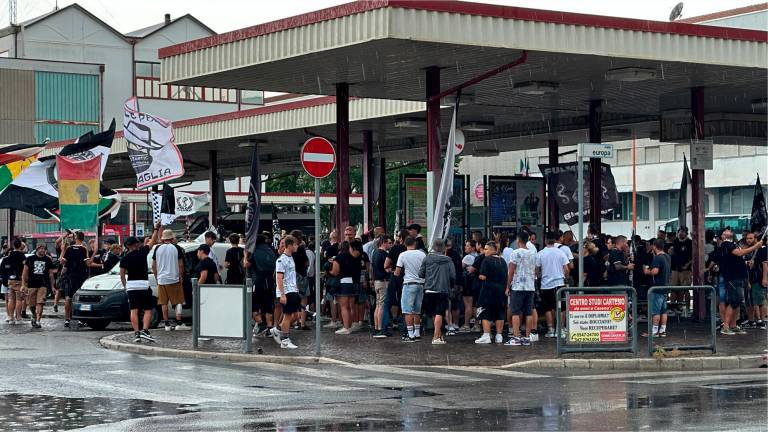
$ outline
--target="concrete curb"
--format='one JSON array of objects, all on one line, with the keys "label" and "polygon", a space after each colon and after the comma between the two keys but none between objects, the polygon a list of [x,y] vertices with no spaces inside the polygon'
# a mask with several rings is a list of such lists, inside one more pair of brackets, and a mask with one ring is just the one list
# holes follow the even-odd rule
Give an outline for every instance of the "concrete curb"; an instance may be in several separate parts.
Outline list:
[{"label": "concrete curb", "polygon": [[715,357],[687,357],[655,359],[651,358],[601,359],[548,359],[524,361],[501,366],[504,369],[583,369],[606,370],[638,370],[642,371],[671,370],[683,370],[687,371],[729,369],[740,369],[757,368],[766,364],[765,355],[752,355],[729,356]]},{"label": "concrete curb", "polygon": [[325,364],[350,365],[350,363],[325,357],[303,356],[279,356],[237,353],[226,353],[166,348],[148,345],[142,345],[120,342],[115,339],[119,336],[128,335],[133,333],[120,333],[101,338],[99,344],[104,348],[117,351],[129,352],[138,354],[179,358],[184,358],[227,361],[232,362],[255,362],[285,364]]}]

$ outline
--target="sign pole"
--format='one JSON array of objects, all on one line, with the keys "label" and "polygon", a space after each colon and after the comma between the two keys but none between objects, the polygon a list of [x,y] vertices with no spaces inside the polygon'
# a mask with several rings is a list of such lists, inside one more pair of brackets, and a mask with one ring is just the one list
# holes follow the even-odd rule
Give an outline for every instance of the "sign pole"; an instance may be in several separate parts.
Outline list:
[{"label": "sign pole", "polygon": [[321,337],[321,315],[320,311],[321,301],[320,272],[321,268],[320,252],[319,248],[320,242],[320,179],[315,177],[315,207],[314,224],[315,260],[315,347],[315,354],[319,356],[321,351],[320,345]]},{"label": "sign pole", "polygon": [[583,275],[584,271],[584,258],[583,254],[584,240],[584,188],[583,182],[584,178],[583,167],[583,151],[582,144],[579,144],[577,152],[578,169],[577,174],[578,172],[578,211],[579,215],[578,226],[578,266],[578,285],[579,289],[583,289],[584,285]]}]

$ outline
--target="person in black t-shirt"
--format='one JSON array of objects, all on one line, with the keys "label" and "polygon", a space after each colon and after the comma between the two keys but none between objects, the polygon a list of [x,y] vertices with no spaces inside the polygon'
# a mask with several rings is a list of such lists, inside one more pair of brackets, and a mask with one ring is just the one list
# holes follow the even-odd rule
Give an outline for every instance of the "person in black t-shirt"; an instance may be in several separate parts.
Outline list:
[{"label": "person in black t-shirt", "polygon": [[[749,328],[765,328],[765,323],[761,314],[761,309],[765,301],[765,293],[762,286],[763,268],[764,257],[766,248],[763,246],[755,250],[744,256],[748,269],[748,283],[745,294],[747,310],[747,317],[740,325]],[[755,244],[760,233],[756,232],[748,232],[744,238],[747,246],[751,246]]]},{"label": "person in black t-shirt", "polygon": [[627,286],[629,283],[629,272],[634,270],[634,265],[630,263],[627,254],[629,247],[625,236],[620,235],[615,238],[614,247],[609,253],[608,259],[607,286]]},{"label": "person in black t-shirt", "polygon": [[386,235],[380,235],[376,241],[378,242],[377,247],[372,253],[371,261],[372,277],[376,301],[374,313],[374,333],[373,338],[384,338],[388,336],[386,329],[382,325],[382,323],[385,311],[392,302],[387,297],[388,287],[391,276],[391,270],[385,268],[385,263],[392,245],[392,239]]},{"label": "person in black t-shirt", "polygon": [[88,277],[88,269],[86,265],[88,258],[88,252],[83,244],[85,236],[83,232],[79,231],[74,233],[74,243],[66,248],[60,260],[63,264],[63,276],[65,279],[63,294],[65,301],[65,320],[64,327],[69,329],[72,312],[72,307],[71,300],[74,295]]},{"label": "person in black t-shirt", "polygon": [[452,238],[446,240],[446,255],[452,260],[456,277],[454,286],[451,288],[451,292],[449,296],[450,306],[450,313],[447,319],[447,336],[453,336],[459,331],[460,305],[463,301],[462,295],[465,281],[463,274],[462,255],[457,251]]},{"label": "person in black t-shirt", "polygon": [[199,284],[216,284],[220,282],[220,276],[218,273],[218,267],[213,260],[209,257],[211,250],[209,246],[205,244],[198,246],[197,252],[197,256],[199,260],[196,271],[199,276]]},{"label": "person in black t-shirt", "polygon": [[[401,299],[403,284],[403,275],[397,276],[394,273],[396,265],[399,255],[407,250],[404,244],[405,240],[409,235],[407,230],[403,229],[398,232],[396,240],[392,247],[389,250],[383,267],[392,274],[391,275],[387,289],[387,301],[389,306],[384,312],[382,319],[382,327],[386,333],[391,322],[399,323],[401,316],[397,313],[400,309]],[[407,329],[403,321],[399,326],[401,332],[401,336],[407,336]]]},{"label": "person in black t-shirt", "polygon": [[244,249],[239,246],[240,236],[236,234],[231,234],[229,237],[231,248],[227,250],[224,262],[224,266],[227,270],[227,277],[226,284],[235,284],[233,285],[243,284],[244,280],[244,272],[243,265]]},{"label": "person in black t-shirt", "polygon": [[25,260],[22,278],[22,283],[27,295],[27,303],[31,309],[34,305],[35,313],[30,324],[34,328],[41,328],[40,322],[48,288],[53,286],[54,278],[54,266],[51,258],[47,256],[47,250],[45,244],[38,244],[34,255],[32,255]]},{"label": "person in black t-shirt", "polygon": [[[156,306],[149,283],[149,273],[148,256],[152,248],[156,244],[160,226],[156,225],[151,238],[147,245],[142,246],[136,237],[128,237],[124,244],[129,250],[120,262],[120,276],[121,282],[128,296],[131,322],[135,335],[134,341],[138,343],[143,339],[154,343],[154,338],[150,335],[149,330],[153,310]],[[139,310],[143,310],[143,326],[139,328]]]},{"label": "person in black t-shirt", "polygon": [[24,308],[24,291],[22,285],[22,274],[26,257],[23,251],[23,242],[17,238],[13,242],[13,249],[2,261],[2,267],[0,270],[0,275],[3,281],[9,288],[9,292],[6,300],[9,313],[14,315],[6,317],[6,322],[10,324],[15,324],[22,319],[22,312]]},{"label": "person in black t-shirt", "polygon": [[503,340],[502,331],[506,315],[505,298],[505,292],[507,285],[508,268],[506,262],[498,254],[498,248],[495,241],[490,241],[485,244],[484,253],[485,257],[482,261],[477,278],[481,283],[480,295],[478,302],[478,318],[482,320],[483,335],[475,340],[475,344],[492,344],[491,333],[491,323],[495,324],[496,335],[494,343],[501,344]]},{"label": "person in black t-shirt", "polygon": [[755,304],[760,307],[756,311],[758,315],[756,326],[758,328],[765,329],[768,324],[768,246],[764,245],[755,252],[754,265],[758,270],[760,293],[756,292],[755,286],[753,284],[753,296],[762,294],[762,300],[761,304]]},{"label": "person in black t-shirt", "polygon": [[726,304],[726,316],[723,320],[723,326],[720,334],[729,335],[747,333],[736,324],[740,313],[740,307],[744,302],[744,292],[748,285],[748,270],[744,257],[763,246],[763,241],[756,242],[749,247],[743,248],[738,246],[733,240],[733,232],[727,227],[722,233],[723,241],[719,250],[719,266],[722,278],[725,284]]}]

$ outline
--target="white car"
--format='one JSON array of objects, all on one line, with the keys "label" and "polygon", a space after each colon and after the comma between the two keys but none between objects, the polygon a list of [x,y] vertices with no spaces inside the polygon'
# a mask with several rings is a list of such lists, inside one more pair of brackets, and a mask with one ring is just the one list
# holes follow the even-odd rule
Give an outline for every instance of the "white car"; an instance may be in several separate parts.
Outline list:
[{"label": "white car", "polygon": [[[73,298],[73,318],[81,321],[93,329],[101,330],[107,327],[112,321],[125,322],[130,320],[130,312],[127,295],[121,283],[119,273],[119,263],[107,273],[92,277],[86,280]],[[190,277],[198,263],[196,252],[201,243],[193,242],[179,242],[178,244],[185,252],[185,259],[186,276],[183,282],[186,301],[183,314],[184,318],[191,318],[191,281]],[[227,251],[231,246],[227,243],[215,243],[212,248],[222,266]],[[152,251],[148,257],[149,274],[148,278],[153,297],[157,298],[157,282],[151,270],[152,266]],[[159,305],[154,311],[151,327],[155,328],[162,318]],[[222,280],[226,280],[226,268],[221,268],[220,275]]]}]

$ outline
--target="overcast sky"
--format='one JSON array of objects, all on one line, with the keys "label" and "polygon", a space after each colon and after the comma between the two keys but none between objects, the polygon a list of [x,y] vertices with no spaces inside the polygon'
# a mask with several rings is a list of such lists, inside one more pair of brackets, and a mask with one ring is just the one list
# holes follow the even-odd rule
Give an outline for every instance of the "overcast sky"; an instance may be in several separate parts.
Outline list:
[{"label": "overcast sky", "polygon": [[[170,13],[174,18],[189,12],[217,32],[225,32],[344,3],[350,1],[318,0],[133,0],[128,1],[108,0],[78,0],[79,4],[121,32],[127,32],[161,22],[165,13]],[[595,14],[666,21],[677,0],[485,0],[481,3],[487,3]],[[683,17],[689,17],[757,3],[759,0],[691,0],[684,3]],[[54,10],[57,0],[17,0],[19,22]],[[8,24],[8,0],[0,0],[0,28]],[[58,6],[62,7],[75,2],[67,0],[58,0]]]}]

